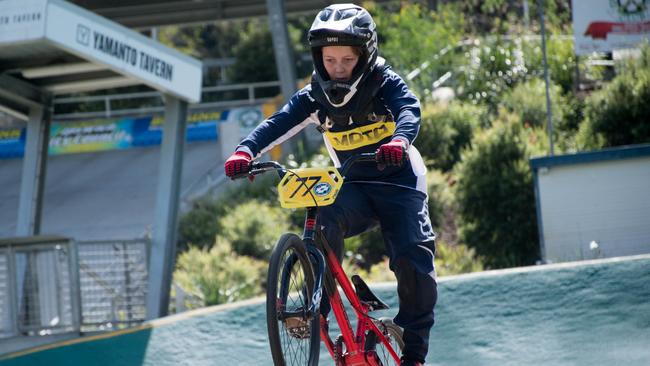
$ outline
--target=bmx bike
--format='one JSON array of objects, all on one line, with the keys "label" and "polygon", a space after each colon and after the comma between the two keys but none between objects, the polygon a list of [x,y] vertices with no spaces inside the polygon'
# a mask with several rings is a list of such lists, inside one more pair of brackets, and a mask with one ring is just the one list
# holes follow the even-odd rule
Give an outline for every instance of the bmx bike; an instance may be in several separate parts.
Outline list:
[{"label": "bmx bike", "polygon": [[[281,178],[278,187],[279,200],[283,208],[306,208],[303,237],[290,233],[282,235],[272,253],[269,264],[266,295],[266,311],[268,334],[274,365],[318,365],[321,339],[337,366],[362,365],[376,366],[399,365],[399,355],[403,346],[402,329],[389,318],[374,318],[370,313],[376,310],[388,309],[387,305],[378,298],[358,275],[354,275],[349,279],[334,252],[329,246],[316,224],[318,220],[318,207],[332,204],[344,182],[346,173],[353,164],[362,161],[375,161],[375,153],[366,153],[350,157],[341,167],[289,169],[274,161],[252,163],[250,171],[234,178],[239,178],[275,170]],[[332,311],[341,333],[332,339],[329,333],[329,324],[320,313],[320,306],[323,290],[327,291]],[[356,319],[356,328],[351,322],[339,291],[339,287],[351,306]]]}]

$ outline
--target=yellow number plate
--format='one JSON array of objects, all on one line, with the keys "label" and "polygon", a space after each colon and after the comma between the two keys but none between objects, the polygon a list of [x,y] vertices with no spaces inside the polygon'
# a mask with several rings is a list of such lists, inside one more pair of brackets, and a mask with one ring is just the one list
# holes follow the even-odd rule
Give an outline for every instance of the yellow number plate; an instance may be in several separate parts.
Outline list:
[{"label": "yellow number plate", "polygon": [[295,208],[319,206],[325,206],[333,203],[344,181],[336,168],[330,167],[325,168],[305,168],[288,171],[278,185],[279,200],[283,208]]}]

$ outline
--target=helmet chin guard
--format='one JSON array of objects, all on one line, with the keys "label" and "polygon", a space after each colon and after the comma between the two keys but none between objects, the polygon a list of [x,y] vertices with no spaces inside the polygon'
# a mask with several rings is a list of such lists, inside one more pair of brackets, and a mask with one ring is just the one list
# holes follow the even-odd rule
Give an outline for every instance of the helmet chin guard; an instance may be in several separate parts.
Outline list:
[{"label": "helmet chin guard", "polygon": [[[314,80],[323,92],[329,104],[334,107],[343,107],[353,98],[357,91],[359,85],[363,83],[373,69],[377,59],[377,39],[376,26],[368,11],[358,5],[350,4],[335,4],[325,8],[317,15],[310,29],[308,38],[311,48],[314,67]],[[360,49],[361,54],[349,81],[331,80],[323,64],[322,49],[326,46],[351,46]]]},{"label": "helmet chin guard", "polygon": [[352,83],[333,80],[322,80],[318,74],[314,72],[315,80],[323,91],[328,102],[334,107],[344,107],[352,98],[356,93],[358,84],[361,80],[360,76]]}]

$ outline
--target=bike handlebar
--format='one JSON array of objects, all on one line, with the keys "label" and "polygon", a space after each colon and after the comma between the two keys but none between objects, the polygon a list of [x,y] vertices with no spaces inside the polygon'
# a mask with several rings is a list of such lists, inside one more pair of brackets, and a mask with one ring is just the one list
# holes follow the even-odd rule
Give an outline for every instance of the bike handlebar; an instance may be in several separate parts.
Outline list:
[{"label": "bike handlebar", "polygon": [[[271,170],[282,171],[287,171],[287,169],[281,164],[276,161],[267,161],[265,162],[254,162],[252,163],[248,172],[239,174],[232,177],[233,180],[253,176],[264,173]],[[376,161],[375,153],[361,153],[350,157],[345,161],[339,169],[340,175],[345,176],[350,167],[357,162],[366,161]]]}]

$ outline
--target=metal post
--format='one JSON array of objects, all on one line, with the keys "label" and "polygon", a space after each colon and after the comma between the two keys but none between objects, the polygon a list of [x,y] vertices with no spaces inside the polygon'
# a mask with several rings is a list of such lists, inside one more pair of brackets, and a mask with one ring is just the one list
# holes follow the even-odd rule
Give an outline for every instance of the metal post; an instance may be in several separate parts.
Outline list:
[{"label": "metal post", "polygon": [[529,29],[530,24],[529,17],[529,5],[528,0],[523,0],[523,6],[524,22],[525,28],[528,33]]},{"label": "metal post", "polygon": [[575,70],[574,78],[573,87],[573,91],[576,95],[580,90],[580,71],[579,64],[580,60],[579,58],[580,56],[576,54],[575,57],[575,65],[574,72]]},{"label": "metal post", "polygon": [[295,65],[289,39],[283,0],[266,0],[269,16],[268,20],[272,37],[274,52],[278,74],[281,82],[281,88],[285,103],[289,101],[291,97],[296,90],[296,80]]},{"label": "metal post", "polygon": [[73,239],[69,239],[68,245],[69,253],[68,259],[69,263],[71,307],[72,315],[72,324],[75,332],[81,332],[81,325],[83,321],[82,316],[81,288],[80,281],[80,265],[78,253],[78,244]]},{"label": "metal post", "polygon": [[169,95],[165,95],[165,118],[161,151],[155,215],[153,229],[151,255],[149,262],[149,279],[147,299],[147,319],[152,319],[164,316],[168,314],[169,299],[175,256],[180,185],[186,128],[187,103]]},{"label": "metal post", "polygon": [[11,334],[14,336],[18,334],[19,324],[19,317],[18,294],[22,289],[18,289],[18,272],[17,272],[15,252],[13,245],[9,245],[7,250],[8,262],[8,279],[9,291],[8,291],[10,306]]},{"label": "metal post", "polygon": [[[283,95],[284,103],[288,103],[296,89],[296,79],[295,64],[288,34],[284,5],[284,0],[266,0],[268,12],[268,20],[272,38],[277,70],[280,81],[281,89]],[[284,154],[296,150],[297,142],[295,138],[284,143],[289,148],[281,153]],[[300,136],[303,146],[307,146],[307,141],[304,131]]]},{"label": "metal post", "polygon": [[550,151],[550,156],[554,156],[553,137],[553,129],[552,116],[550,95],[549,86],[550,82],[549,79],[547,58],[546,47],[545,26],[544,15],[544,0],[539,0],[538,4],[538,8],[540,20],[541,36],[542,45],[543,61],[546,95],[547,117],[547,130],[549,139]]},{"label": "metal post", "polygon": [[31,106],[29,114],[29,119],[27,123],[27,132],[23,164],[16,233],[17,236],[32,236],[40,233],[44,187],[46,172],[50,127],[50,116],[49,109],[42,106]]}]

